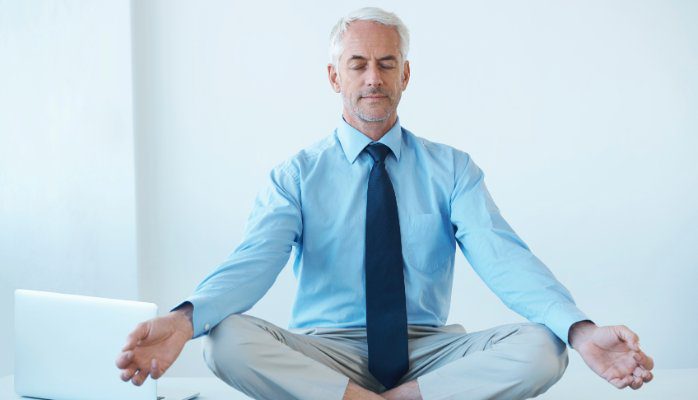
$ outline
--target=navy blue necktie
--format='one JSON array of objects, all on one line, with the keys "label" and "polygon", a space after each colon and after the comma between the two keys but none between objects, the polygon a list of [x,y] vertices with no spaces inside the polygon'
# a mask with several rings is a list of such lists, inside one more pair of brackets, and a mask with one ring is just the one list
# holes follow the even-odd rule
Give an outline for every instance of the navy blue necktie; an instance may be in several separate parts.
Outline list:
[{"label": "navy blue necktie", "polygon": [[388,389],[392,388],[408,370],[409,366],[407,339],[407,322],[402,250],[397,206],[394,190],[385,166],[385,159],[391,149],[380,142],[366,146],[366,150],[375,162],[371,170],[368,185],[366,217],[365,270],[366,292],[366,322],[369,370],[374,377]]}]

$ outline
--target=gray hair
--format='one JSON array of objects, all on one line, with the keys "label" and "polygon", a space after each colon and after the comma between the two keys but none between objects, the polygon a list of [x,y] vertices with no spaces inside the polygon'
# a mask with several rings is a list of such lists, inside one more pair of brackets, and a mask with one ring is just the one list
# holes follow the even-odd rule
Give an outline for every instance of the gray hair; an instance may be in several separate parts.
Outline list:
[{"label": "gray hair", "polygon": [[386,26],[393,27],[397,30],[400,42],[400,51],[403,61],[406,60],[409,48],[409,33],[407,28],[398,16],[395,14],[376,7],[365,7],[352,12],[340,19],[331,31],[330,38],[330,49],[329,47],[330,62],[336,66],[343,51],[343,37],[349,26],[352,22],[359,20],[376,22]]}]

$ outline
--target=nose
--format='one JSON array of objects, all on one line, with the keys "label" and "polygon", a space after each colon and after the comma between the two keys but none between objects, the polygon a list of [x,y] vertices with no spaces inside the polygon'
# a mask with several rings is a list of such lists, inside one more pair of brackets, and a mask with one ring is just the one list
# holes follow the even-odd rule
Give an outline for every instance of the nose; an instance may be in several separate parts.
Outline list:
[{"label": "nose", "polygon": [[383,82],[380,69],[377,65],[372,65],[367,66],[366,81],[367,86],[379,87],[383,85]]}]

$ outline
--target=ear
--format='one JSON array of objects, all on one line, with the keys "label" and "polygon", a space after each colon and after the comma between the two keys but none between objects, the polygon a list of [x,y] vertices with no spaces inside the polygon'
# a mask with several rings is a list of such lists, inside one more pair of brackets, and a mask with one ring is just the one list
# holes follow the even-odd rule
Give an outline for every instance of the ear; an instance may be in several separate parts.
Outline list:
[{"label": "ear", "polygon": [[328,64],[327,66],[328,74],[328,78],[331,85],[333,89],[336,93],[340,93],[341,89],[340,79],[339,76],[338,72],[336,68],[333,64]]},{"label": "ear", "polygon": [[406,88],[408,84],[410,77],[410,69],[409,60],[405,61],[403,66],[402,85],[403,92]]}]

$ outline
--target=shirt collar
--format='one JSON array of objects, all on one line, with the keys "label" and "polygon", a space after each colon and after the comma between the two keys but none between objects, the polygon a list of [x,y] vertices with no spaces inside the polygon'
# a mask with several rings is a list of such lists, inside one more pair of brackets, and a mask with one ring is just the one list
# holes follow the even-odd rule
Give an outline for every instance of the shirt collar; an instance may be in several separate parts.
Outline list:
[{"label": "shirt collar", "polygon": [[[368,144],[373,142],[373,140],[350,125],[345,121],[343,117],[340,117],[340,121],[337,130],[337,135],[345,155],[348,161],[353,164],[353,163],[361,152]],[[386,134],[382,136],[378,143],[383,143],[389,147],[399,162],[402,139],[402,131],[399,119],[398,117],[396,122]]]}]

